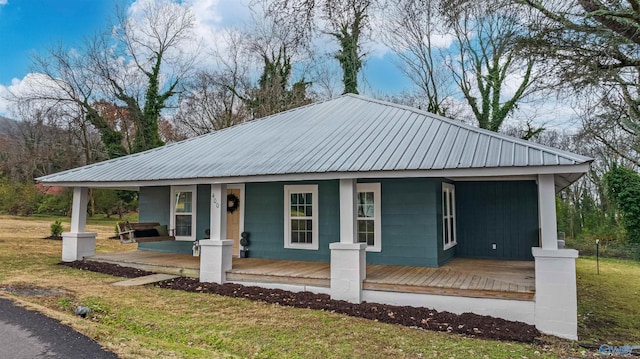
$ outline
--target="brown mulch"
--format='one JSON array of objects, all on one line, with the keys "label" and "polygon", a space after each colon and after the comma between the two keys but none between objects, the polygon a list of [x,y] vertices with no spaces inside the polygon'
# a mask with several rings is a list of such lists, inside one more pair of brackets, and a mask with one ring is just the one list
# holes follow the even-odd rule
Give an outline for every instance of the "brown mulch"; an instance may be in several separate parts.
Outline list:
[{"label": "brown mulch", "polygon": [[48,237],[44,237],[43,239],[52,240],[61,240],[63,239],[62,236],[46,236]]},{"label": "brown mulch", "polygon": [[110,275],[128,278],[135,278],[150,275],[154,273],[134,268],[121,266],[116,264],[87,261],[75,261],[71,262],[60,262],[57,264],[77,269],[108,274]]},{"label": "brown mulch", "polygon": [[[447,312],[440,312],[426,308],[406,306],[397,306],[365,302],[357,304],[331,299],[329,295],[306,292],[293,292],[277,289],[268,289],[259,287],[228,283],[222,285],[213,283],[202,283],[193,278],[181,277],[174,279],[156,283],[155,287],[202,293],[209,293],[299,308],[317,309],[393,324],[430,330],[457,333],[475,337],[523,342],[533,342],[542,335],[534,326],[524,323],[470,313],[464,313],[459,315]],[[75,268],[130,278],[152,274],[152,273],[108,263],[77,261],[66,263],[62,262],[59,264]]]}]

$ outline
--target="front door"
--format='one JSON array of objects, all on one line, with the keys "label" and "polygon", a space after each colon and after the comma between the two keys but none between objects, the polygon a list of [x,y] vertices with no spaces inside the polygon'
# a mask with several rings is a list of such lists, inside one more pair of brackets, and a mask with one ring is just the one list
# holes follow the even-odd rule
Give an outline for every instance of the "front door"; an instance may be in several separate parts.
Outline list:
[{"label": "front door", "polygon": [[[229,188],[228,186],[227,191],[228,200],[227,207],[228,208],[227,215],[227,239],[233,240],[233,256],[239,256],[239,244],[241,229],[241,214],[243,211],[242,205],[243,205],[241,196],[243,195],[241,188]],[[232,208],[234,212],[229,212]],[[238,201],[235,201],[236,197]]]}]

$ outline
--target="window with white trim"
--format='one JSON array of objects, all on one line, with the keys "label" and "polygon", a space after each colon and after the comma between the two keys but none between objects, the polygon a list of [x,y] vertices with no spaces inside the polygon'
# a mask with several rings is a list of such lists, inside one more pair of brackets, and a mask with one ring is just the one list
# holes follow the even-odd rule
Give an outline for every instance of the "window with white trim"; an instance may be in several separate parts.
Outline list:
[{"label": "window with white trim", "polygon": [[292,248],[317,250],[319,246],[318,239],[318,185],[284,185],[284,192],[285,214],[285,227],[284,231],[285,237],[284,244],[285,248]]},{"label": "window with white trim", "polygon": [[367,251],[381,252],[381,218],[380,183],[357,183],[357,228],[358,242],[363,243],[367,243]]},{"label": "window with white trim", "polygon": [[455,190],[455,185],[448,183],[442,183],[442,204],[443,226],[443,249],[445,250],[457,245],[456,226]]},{"label": "window with white trim", "polygon": [[175,230],[175,236],[176,240],[190,240],[192,241],[196,239],[196,206],[197,190],[195,185],[193,186],[171,186],[171,212],[170,227]]}]

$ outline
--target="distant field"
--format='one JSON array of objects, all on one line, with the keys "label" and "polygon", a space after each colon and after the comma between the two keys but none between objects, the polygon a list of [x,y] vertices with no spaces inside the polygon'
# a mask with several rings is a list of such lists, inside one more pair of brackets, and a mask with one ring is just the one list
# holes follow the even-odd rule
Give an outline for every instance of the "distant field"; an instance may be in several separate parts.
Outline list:
[{"label": "distant field", "polygon": [[[55,218],[25,218],[0,216],[0,289],[0,294],[64,322],[124,358],[174,357],[185,358],[240,357],[261,358],[311,358],[382,357],[527,358],[593,355],[573,343],[546,337],[541,344],[525,344],[468,338],[458,335],[420,330],[397,326],[320,311],[290,308],[213,295],[181,292],[150,287],[113,287],[109,285],[122,278],[72,269],[56,265],[60,260],[61,242],[41,239],[49,235],[49,227]],[[640,344],[638,296],[640,292],[640,264],[607,260],[601,264],[601,275],[595,275],[595,260],[578,259],[579,315],[581,341],[595,346],[605,342],[616,344]],[[88,230],[98,232],[97,251],[119,251],[135,249],[136,244],[122,245],[118,241],[107,239],[114,234],[114,220],[89,221]],[[95,313],[88,319],[81,319],[71,312],[79,304],[92,308]],[[45,295],[33,296],[35,287],[45,289]]]}]

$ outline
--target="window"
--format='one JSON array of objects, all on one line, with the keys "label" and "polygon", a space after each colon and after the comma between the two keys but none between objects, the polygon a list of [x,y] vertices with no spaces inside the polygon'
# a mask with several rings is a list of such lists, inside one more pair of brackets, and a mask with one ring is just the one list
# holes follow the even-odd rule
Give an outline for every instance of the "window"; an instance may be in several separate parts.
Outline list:
[{"label": "window", "polygon": [[317,185],[284,185],[285,205],[285,240],[284,244],[285,248],[313,249],[317,250],[319,246],[318,243],[318,189]]},{"label": "window", "polygon": [[445,250],[457,245],[456,228],[456,221],[455,198],[455,188],[454,184],[444,183],[442,185],[442,202],[443,210],[442,208],[443,218],[443,249]]},{"label": "window", "polygon": [[381,217],[380,210],[381,206],[380,195],[380,183],[359,183],[357,186],[357,227],[358,242],[367,243],[367,251],[381,252]]},{"label": "window", "polygon": [[196,235],[195,231],[196,197],[196,186],[172,186],[171,193],[171,220],[170,224],[171,228],[175,229],[175,234],[176,240],[195,240]]}]

